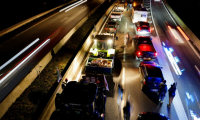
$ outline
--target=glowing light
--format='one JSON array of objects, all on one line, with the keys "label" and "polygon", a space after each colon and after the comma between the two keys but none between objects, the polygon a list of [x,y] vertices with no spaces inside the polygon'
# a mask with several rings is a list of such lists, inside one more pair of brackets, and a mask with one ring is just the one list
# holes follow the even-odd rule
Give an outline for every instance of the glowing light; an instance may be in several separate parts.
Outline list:
[{"label": "glowing light", "polygon": [[108,42],[110,45],[113,41],[112,40],[108,40]]},{"label": "glowing light", "polygon": [[0,82],[0,84],[3,82],[15,72],[19,69],[19,67],[23,64],[37,52],[45,45],[50,42],[50,39],[48,39],[44,42],[38,47],[30,54],[21,62],[7,74],[6,73],[5,77],[2,78]]},{"label": "glowing light", "polygon": [[171,53],[168,49],[164,47],[164,50],[172,66],[174,70],[177,75],[182,75],[182,73],[175,60],[174,59],[173,55]]},{"label": "glowing light", "polygon": [[178,25],[177,28],[181,33],[184,37],[185,39],[189,41],[189,38],[187,36]]},{"label": "glowing light", "polygon": [[176,39],[178,39],[175,33],[174,34],[174,30],[169,26],[168,27],[169,29],[175,38]]},{"label": "glowing light", "polygon": [[84,0],[86,1],[83,1],[76,5],[65,11],[66,12],[74,8],[75,7],[80,6],[78,5],[82,4],[88,0]]},{"label": "glowing light", "polygon": [[61,12],[70,7],[81,2],[83,2],[81,1],[83,0],[79,1],[71,5],[64,8],[59,11],[60,12]]},{"label": "glowing light", "polygon": [[39,41],[39,38],[38,38],[35,40],[30,44],[23,49],[9,60],[0,67],[0,70],[4,68],[5,67],[15,59],[23,53],[37,42]]}]

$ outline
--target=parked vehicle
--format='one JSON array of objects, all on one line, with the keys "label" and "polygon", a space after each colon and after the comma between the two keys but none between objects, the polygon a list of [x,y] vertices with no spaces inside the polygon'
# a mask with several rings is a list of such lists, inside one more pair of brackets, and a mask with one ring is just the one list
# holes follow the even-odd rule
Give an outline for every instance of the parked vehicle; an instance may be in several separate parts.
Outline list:
[{"label": "parked vehicle", "polygon": [[139,40],[136,39],[135,44],[136,49],[135,52],[135,59],[138,60],[149,60],[156,59],[157,55],[157,53],[151,41],[152,40],[147,39]]},{"label": "parked vehicle", "polygon": [[118,12],[112,12],[110,16],[110,20],[115,21],[121,21],[122,15],[122,13]]},{"label": "parked vehicle", "polygon": [[139,70],[141,82],[141,89],[145,91],[151,92],[155,92],[155,93],[159,92],[159,85],[162,81],[163,83],[164,78],[161,70],[162,67],[156,63],[151,61],[144,61],[142,62],[141,62],[139,66]]},{"label": "parked vehicle", "polygon": [[137,120],[171,120],[163,114],[154,112],[143,112],[139,114]]},{"label": "parked vehicle", "polygon": [[101,35],[96,35],[94,39],[94,43],[91,49],[90,50],[90,56],[87,60],[86,65],[86,72],[90,72],[96,70],[96,72],[105,73],[111,73],[114,66],[115,47],[115,35],[113,34],[99,34]]},{"label": "parked vehicle", "polygon": [[94,82],[96,81],[91,82],[87,81],[87,82],[84,81],[82,82],[71,81],[67,83],[62,92],[63,93],[57,93],[55,100],[56,110],[54,113],[55,116],[57,120],[61,120],[65,119],[70,120],[79,120],[83,119],[92,120],[104,120],[105,108],[106,96],[104,91],[105,89],[100,86],[98,86],[100,85]]},{"label": "parked vehicle", "polygon": [[135,23],[135,28],[134,26],[136,34],[136,35],[141,36],[150,36],[151,35],[151,31],[150,26],[148,22],[139,21]]},{"label": "parked vehicle", "polygon": [[120,2],[119,4],[118,2],[117,9],[120,9],[124,11],[125,9],[125,3],[124,2]]},{"label": "parked vehicle", "polygon": [[118,27],[119,29],[119,24],[117,22],[109,21],[108,23],[107,21],[105,28],[105,32],[110,33],[115,33],[116,35],[117,31]]}]

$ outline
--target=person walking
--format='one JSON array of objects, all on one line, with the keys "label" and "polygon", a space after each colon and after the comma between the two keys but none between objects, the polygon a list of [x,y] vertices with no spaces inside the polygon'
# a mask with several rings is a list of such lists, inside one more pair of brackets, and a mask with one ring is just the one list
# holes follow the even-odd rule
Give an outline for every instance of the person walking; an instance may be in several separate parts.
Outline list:
[{"label": "person walking", "polygon": [[160,83],[159,87],[160,85],[159,94],[159,100],[162,104],[163,102],[163,100],[167,91],[166,79],[165,81],[164,79],[162,83]]},{"label": "person walking", "polygon": [[118,100],[117,101],[119,106],[120,102],[121,100],[122,102],[123,94],[123,90],[121,84],[118,84]]},{"label": "person walking", "polygon": [[176,87],[176,83],[172,84],[168,91],[169,95],[169,104],[166,106],[171,107],[171,102],[172,104],[173,99],[175,96]]},{"label": "person walking", "polygon": [[128,45],[130,38],[129,32],[127,32],[127,34],[125,36],[125,43],[128,47]]}]

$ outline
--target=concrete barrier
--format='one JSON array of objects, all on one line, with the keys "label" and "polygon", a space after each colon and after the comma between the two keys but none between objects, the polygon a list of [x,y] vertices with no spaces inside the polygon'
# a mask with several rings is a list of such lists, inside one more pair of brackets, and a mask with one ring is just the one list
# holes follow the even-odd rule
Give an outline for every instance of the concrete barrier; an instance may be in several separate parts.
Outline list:
[{"label": "concrete barrier", "polygon": [[0,36],[4,36],[3,35],[8,33],[26,24],[30,22],[43,16],[55,10],[65,6],[66,5],[76,1],[78,0],[73,0],[57,7],[47,11],[39,14],[27,19],[12,26],[1,31],[0,32]]},{"label": "concrete barrier", "polygon": [[113,3],[95,26],[96,30],[93,29],[80,49],[73,60],[63,77],[61,81],[55,91],[47,104],[40,117],[39,120],[49,120],[51,116],[51,115],[55,109],[55,98],[57,93],[61,93],[62,91],[61,85],[65,78],[68,78],[68,80],[76,80],[75,78],[77,77],[80,72],[78,71],[80,71],[84,68],[85,64],[84,64],[88,54],[88,52],[93,42],[92,37],[93,36],[97,34],[98,32],[95,31],[97,31],[99,31],[102,25],[108,16],[111,10],[115,7],[115,3]]},{"label": "concrete barrier", "polygon": [[9,108],[15,101],[23,92],[36,78],[40,73],[46,66],[51,60],[52,59],[51,52],[49,52],[35,67],[16,87],[12,91],[0,104],[1,111],[0,114],[0,118],[4,117],[3,116]]},{"label": "concrete barrier", "polygon": [[179,17],[173,10],[166,1],[167,0],[163,0],[163,1],[165,5],[169,11],[170,13],[178,24],[183,30],[193,43],[198,49],[199,51],[200,49],[200,41],[196,36],[187,26]]}]

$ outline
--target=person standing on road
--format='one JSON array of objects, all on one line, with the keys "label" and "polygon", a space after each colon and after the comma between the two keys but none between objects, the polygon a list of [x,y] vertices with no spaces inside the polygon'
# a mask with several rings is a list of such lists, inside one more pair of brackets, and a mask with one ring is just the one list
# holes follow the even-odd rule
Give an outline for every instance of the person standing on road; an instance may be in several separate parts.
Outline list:
[{"label": "person standing on road", "polygon": [[162,84],[161,82],[159,86],[160,87],[159,92],[159,100],[162,104],[163,102],[163,100],[167,91],[166,79],[165,81],[164,79]]},{"label": "person standing on road", "polygon": [[129,32],[127,32],[127,34],[125,36],[125,41],[126,45],[128,45],[130,37]]},{"label": "person standing on road", "polygon": [[117,101],[119,106],[120,102],[121,100],[122,102],[123,94],[123,90],[121,84],[118,84],[118,100]]},{"label": "person standing on road", "polygon": [[168,91],[169,95],[169,104],[166,106],[171,107],[171,102],[172,104],[173,99],[175,96],[176,87],[176,83],[172,84]]}]

